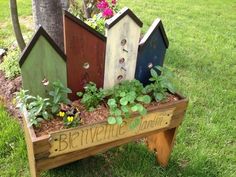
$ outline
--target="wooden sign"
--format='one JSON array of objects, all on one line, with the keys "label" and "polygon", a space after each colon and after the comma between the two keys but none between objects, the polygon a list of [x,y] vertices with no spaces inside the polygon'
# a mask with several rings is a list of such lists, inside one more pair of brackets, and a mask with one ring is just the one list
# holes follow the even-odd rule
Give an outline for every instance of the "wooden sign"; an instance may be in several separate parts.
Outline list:
[{"label": "wooden sign", "polygon": [[139,48],[137,62],[135,76],[135,78],[141,82],[145,85],[149,84],[150,73],[150,69],[156,65],[163,66],[163,65],[165,54],[169,44],[168,41],[164,28],[160,19],[156,19],[145,35],[142,39],[139,45]]},{"label": "wooden sign", "polygon": [[105,122],[92,125],[89,125],[73,129],[62,131],[55,133],[50,134],[50,157],[56,156],[62,154],[84,149],[98,145],[119,140],[123,138],[126,138],[145,133],[153,131],[166,127],[170,124],[174,109],[173,108],[165,111],[156,112],[152,112],[143,117],[141,123],[136,129],[132,130],[130,129],[130,125],[135,118],[126,119],[122,125],[110,125]]},{"label": "wooden sign", "polygon": [[138,46],[142,24],[142,23],[134,14],[131,10],[127,8],[123,8],[122,10],[110,19],[106,21],[106,33],[107,39],[106,50],[105,65],[104,88],[110,88],[116,84],[123,80],[130,80],[134,79],[136,64],[137,54],[138,50]]},{"label": "wooden sign", "polygon": [[35,96],[38,95],[42,97],[48,97],[48,91],[52,90],[52,82],[59,80],[65,86],[67,86],[66,58],[64,54],[41,26],[39,28],[28,45],[23,52],[20,58],[19,65],[20,65],[23,84],[23,89],[29,90],[30,94]]},{"label": "wooden sign", "polygon": [[85,85],[90,81],[96,83],[98,87],[103,87],[104,75],[105,55],[106,37],[99,33],[79,19],[74,16],[68,12],[64,10],[64,32],[65,52],[67,56],[68,86],[72,91],[72,94],[68,95],[70,99],[73,100],[77,99],[76,92],[83,91]]}]

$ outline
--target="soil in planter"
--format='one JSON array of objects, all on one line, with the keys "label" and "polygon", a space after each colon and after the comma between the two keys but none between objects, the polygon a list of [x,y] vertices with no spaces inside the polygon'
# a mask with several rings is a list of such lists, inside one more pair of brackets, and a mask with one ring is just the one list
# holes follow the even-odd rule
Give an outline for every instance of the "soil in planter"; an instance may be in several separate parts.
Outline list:
[{"label": "soil in planter", "polygon": [[[82,121],[82,123],[78,126],[83,125],[92,124],[104,121],[107,119],[109,112],[109,111],[106,105],[104,104],[101,105],[93,111],[87,111],[83,105],[81,104],[79,100],[72,103],[75,105],[79,108],[80,112],[81,112],[80,117]],[[40,127],[34,127],[35,132],[37,137],[48,134],[51,132],[58,131],[64,129],[66,129],[67,128],[63,126],[63,122],[62,118],[58,117],[55,118],[49,121],[46,121],[42,122]],[[153,102],[148,105],[144,106],[148,109],[159,105],[164,104],[176,101],[181,99],[179,97],[175,95],[169,94],[166,100],[161,102]]]},{"label": "soil in planter", "polygon": [[13,79],[12,80],[6,79],[5,75],[1,70],[0,72],[0,100],[4,105],[7,109],[11,116],[12,115],[14,116],[12,117],[17,117],[21,120],[22,115],[21,114],[19,110],[15,108],[15,106],[13,103],[14,93],[20,90],[21,86],[21,78],[20,76]]}]

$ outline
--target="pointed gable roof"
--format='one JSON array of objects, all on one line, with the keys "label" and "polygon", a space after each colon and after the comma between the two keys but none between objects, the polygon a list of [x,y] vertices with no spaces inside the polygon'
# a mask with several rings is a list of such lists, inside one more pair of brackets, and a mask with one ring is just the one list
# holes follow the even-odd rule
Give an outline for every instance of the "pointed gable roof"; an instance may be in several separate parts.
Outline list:
[{"label": "pointed gable roof", "polygon": [[63,12],[65,17],[69,18],[71,20],[81,26],[85,29],[99,38],[104,41],[106,41],[106,37],[94,29],[78,18],[73,15],[69,12],[65,10]]},{"label": "pointed gable roof", "polygon": [[116,14],[111,18],[110,19],[106,21],[105,26],[105,27],[109,29],[111,28],[117,23],[125,16],[128,15],[133,19],[138,26],[142,27],[143,25],[142,21],[129,9],[129,8],[125,7],[122,9]]},{"label": "pointed gable roof", "polygon": [[153,23],[145,35],[142,39],[139,44],[140,47],[143,47],[146,43],[146,42],[157,28],[159,28],[165,44],[166,48],[170,47],[169,46],[169,42],[163,26],[162,22],[160,18],[157,18]]},{"label": "pointed gable roof", "polygon": [[34,46],[38,40],[40,36],[43,36],[50,44],[56,52],[60,55],[62,59],[66,62],[66,55],[64,53],[57,45],[53,40],[47,33],[43,28],[44,27],[40,26],[39,27],[31,40],[25,48],[20,57],[19,63],[20,67],[23,65],[31,51]]}]

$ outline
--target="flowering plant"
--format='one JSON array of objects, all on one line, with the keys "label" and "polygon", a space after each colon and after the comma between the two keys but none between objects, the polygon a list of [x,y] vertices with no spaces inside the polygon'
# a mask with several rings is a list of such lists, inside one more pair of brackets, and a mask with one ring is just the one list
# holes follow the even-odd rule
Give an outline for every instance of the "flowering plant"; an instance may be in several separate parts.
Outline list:
[{"label": "flowering plant", "polygon": [[103,17],[107,19],[107,18],[111,18],[114,14],[115,9],[116,11],[117,0],[112,0],[109,2],[106,0],[100,0],[97,4],[97,8],[99,9],[102,14]]},{"label": "flowering plant", "polygon": [[85,21],[86,25],[87,24],[99,32],[103,34],[105,33],[105,28],[104,23],[105,25],[105,20],[110,18],[114,16],[114,14],[118,11],[117,4],[117,0],[109,0],[111,1],[105,0],[99,0],[96,6],[99,11],[99,13],[94,15],[93,17],[86,20]]}]

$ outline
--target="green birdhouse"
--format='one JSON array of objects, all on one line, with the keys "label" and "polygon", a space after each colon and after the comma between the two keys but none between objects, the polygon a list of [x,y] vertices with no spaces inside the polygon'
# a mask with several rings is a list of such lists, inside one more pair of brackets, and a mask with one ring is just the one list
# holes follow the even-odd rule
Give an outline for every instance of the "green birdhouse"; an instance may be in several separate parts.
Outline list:
[{"label": "green birdhouse", "polygon": [[65,55],[50,37],[44,29],[40,26],[30,42],[25,49],[21,55],[19,63],[21,70],[23,85],[24,90],[29,90],[30,94],[35,96],[38,95],[42,97],[48,97],[48,93],[52,88],[52,83],[58,80],[65,86],[67,86],[67,80],[66,61],[66,57]]}]

